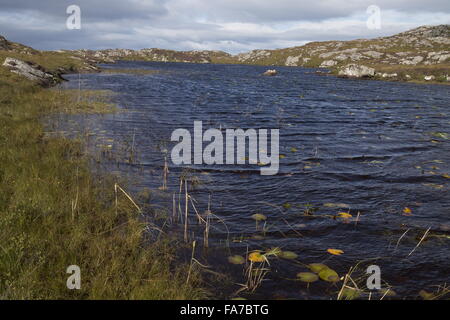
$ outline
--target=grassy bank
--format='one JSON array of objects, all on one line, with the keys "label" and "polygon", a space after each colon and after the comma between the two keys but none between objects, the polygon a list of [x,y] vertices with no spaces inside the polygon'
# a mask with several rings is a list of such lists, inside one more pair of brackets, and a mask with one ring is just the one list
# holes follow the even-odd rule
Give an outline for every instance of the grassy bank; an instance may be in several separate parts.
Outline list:
[{"label": "grassy bank", "polygon": [[[114,186],[115,178],[90,172],[87,156],[83,154],[83,142],[61,138],[46,138],[40,121],[42,117],[55,112],[95,112],[100,110],[86,100],[80,102],[73,98],[73,94],[38,87],[0,67],[0,299],[114,299],[195,299],[204,297],[204,292],[199,287],[199,278],[197,272],[191,272],[188,282],[188,267],[175,262],[176,245],[175,240],[161,234],[158,241],[144,241],[146,226],[139,217],[139,212],[123,194],[116,197]],[[65,284],[70,275],[65,272],[69,265],[78,265],[81,270],[81,290],[69,290]],[[38,56],[38,62],[50,69],[57,68],[56,60]]]}]

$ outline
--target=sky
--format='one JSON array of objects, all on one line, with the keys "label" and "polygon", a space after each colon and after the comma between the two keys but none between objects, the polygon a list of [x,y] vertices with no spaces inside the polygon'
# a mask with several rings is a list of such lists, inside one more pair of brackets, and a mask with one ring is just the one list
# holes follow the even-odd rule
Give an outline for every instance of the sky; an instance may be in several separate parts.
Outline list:
[{"label": "sky", "polygon": [[[28,45],[41,50],[127,48],[131,49],[158,48],[181,50],[222,50],[233,54],[256,49],[269,49],[299,46],[311,41],[338,40],[346,40],[390,35],[424,25],[450,24],[450,0],[444,0],[338,0],[158,0],[40,0],[36,1],[24,0],[0,0],[0,34],[10,40]],[[71,15],[66,12],[69,5],[77,5],[80,9],[80,29],[68,29],[66,22]],[[367,11],[368,7],[374,5],[380,9],[379,20],[373,20],[378,16],[372,11]],[[380,21],[379,28],[374,28],[375,24],[367,24],[368,21]]]}]

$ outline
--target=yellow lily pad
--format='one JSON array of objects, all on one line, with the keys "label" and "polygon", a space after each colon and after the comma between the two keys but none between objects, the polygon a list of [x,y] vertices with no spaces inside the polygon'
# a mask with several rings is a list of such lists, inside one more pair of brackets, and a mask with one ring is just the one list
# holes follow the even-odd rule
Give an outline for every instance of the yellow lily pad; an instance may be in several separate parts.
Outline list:
[{"label": "yellow lily pad", "polygon": [[249,255],[248,259],[253,262],[264,262],[266,259],[264,255],[259,252],[253,252]]},{"label": "yellow lily pad", "polygon": [[327,252],[333,255],[340,255],[344,253],[344,251],[339,249],[327,249]]},{"label": "yellow lily pad", "polygon": [[403,213],[406,214],[411,214],[412,212],[412,210],[410,208],[406,207],[403,209]]},{"label": "yellow lily pad", "polygon": [[352,217],[352,215],[346,212],[339,212],[337,215],[341,218],[347,219]]}]

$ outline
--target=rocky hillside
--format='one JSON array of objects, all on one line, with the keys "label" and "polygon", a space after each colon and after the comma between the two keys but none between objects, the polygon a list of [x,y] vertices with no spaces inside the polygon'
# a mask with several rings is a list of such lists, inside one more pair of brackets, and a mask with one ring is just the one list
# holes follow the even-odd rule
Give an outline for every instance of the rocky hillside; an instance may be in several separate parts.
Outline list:
[{"label": "rocky hillside", "polygon": [[34,54],[38,52],[38,51],[30,47],[28,47],[24,45],[9,41],[5,38],[1,36],[0,37],[0,50],[14,52],[28,54]]},{"label": "rocky hillside", "polygon": [[363,39],[348,41],[338,41],[316,42],[309,43],[303,46],[276,50],[256,50],[234,56],[238,63],[249,64],[274,65],[312,67],[318,67],[330,69],[334,73],[340,73],[341,75],[358,76],[358,74],[349,74],[344,71],[350,66],[362,66],[374,70],[361,75],[400,80],[426,80],[425,78],[438,81],[448,81],[447,75],[450,75],[450,25],[441,25],[439,26],[424,26],[392,36],[373,39],[369,40]]},{"label": "rocky hillside", "polygon": [[[112,63],[118,60],[134,60],[168,62],[205,63],[254,64],[260,65],[325,68],[322,72],[351,77],[369,77],[387,80],[406,81],[424,81],[450,83],[450,25],[439,26],[424,26],[391,36],[372,39],[362,39],[347,41],[312,42],[302,46],[283,49],[269,50],[255,50],[250,52],[232,55],[222,51],[179,51],[159,49],[143,49],[139,50],[121,49],[60,51],[54,52],[45,52],[46,56],[52,55],[59,58],[54,61],[65,60],[65,64],[70,66],[69,71],[91,72],[97,70],[96,63]],[[11,42],[0,36],[0,57],[3,52],[17,53],[35,63],[39,63],[38,57],[44,53],[19,44]]]},{"label": "rocky hillside", "polygon": [[139,60],[144,61],[167,62],[198,63],[213,63],[220,60],[225,61],[232,58],[231,55],[222,51],[179,51],[151,48],[149,49],[134,50],[126,49],[120,49],[90,50],[65,51],[70,53],[75,56],[94,61],[106,63],[112,63],[118,60]]}]

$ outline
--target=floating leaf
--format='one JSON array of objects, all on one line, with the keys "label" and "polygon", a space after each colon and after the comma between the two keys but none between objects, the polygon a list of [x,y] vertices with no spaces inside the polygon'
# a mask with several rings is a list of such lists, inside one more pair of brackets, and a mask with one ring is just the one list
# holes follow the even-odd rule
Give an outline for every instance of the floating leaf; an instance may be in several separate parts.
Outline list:
[{"label": "floating leaf", "polygon": [[361,294],[360,290],[353,288],[344,288],[342,292],[341,297],[346,300],[353,300],[359,298]]},{"label": "floating leaf", "polygon": [[403,214],[406,215],[410,215],[412,214],[412,210],[410,208],[406,207],[403,209]]},{"label": "floating leaf", "polygon": [[423,183],[424,186],[430,187],[436,189],[443,189],[444,187],[444,185],[437,184],[431,183]]},{"label": "floating leaf", "polygon": [[344,253],[344,251],[339,249],[327,249],[327,252],[333,255],[340,255]]},{"label": "floating leaf", "polygon": [[249,255],[248,259],[253,262],[264,262],[266,260],[265,256],[260,253],[261,252],[253,252]]},{"label": "floating leaf", "polygon": [[258,221],[262,221],[267,219],[267,217],[263,214],[254,214],[251,216],[254,220]]},{"label": "floating leaf", "polygon": [[381,295],[384,296],[392,297],[397,295],[395,291],[390,288],[381,288],[380,291]]},{"label": "floating leaf", "polygon": [[313,264],[309,264],[308,266],[312,272],[317,273],[318,273],[324,269],[328,269],[328,266],[325,265],[320,263],[311,263]]},{"label": "floating leaf", "polygon": [[297,254],[291,251],[282,251],[279,255],[279,257],[290,260],[296,259],[298,256]]},{"label": "floating leaf", "polygon": [[328,282],[337,282],[340,280],[338,274],[333,270],[329,268],[324,268],[318,274],[321,279]]},{"label": "floating leaf", "polygon": [[281,206],[283,206],[283,208],[288,209],[292,207],[293,206],[289,203],[285,203]]},{"label": "floating leaf", "polygon": [[228,260],[230,263],[238,265],[246,263],[245,262],[245,258],[239,255],[236,255],[228,257]]},{"label": "floating leaf", "polygon": [[339,212],[337,215],[341,218],[347,219],[352,217],[352,215],[346,212]]},{"label": "floating leaf", "polygon": [[282,159],[286,158],[286,155],[282,154],[281,155],[280,153],[279,158]]},{"label": "floating leaf", "polygon": [[449,179],[450,179],[450,175],[448,174],[444,174],[443,177]]},{"label": "floating leaf", "polygon": [[343,203],[324,203],[323,205],[324,207],[335,208],[350,208],[350,205]]},{"label": "floating leaf", "polygon": [[263,240],[265,239],[264,236],[257,234],[256,234],[252,236],[251,239],[256,240]]},{"label": "floating leaf", "polygon": [[428,292],[424,290],[421,290],[419,293],[420,296],[425,300],[433,300],[435,298],[433,294]]},{"label": "floating leaf", "polygon": [[298,151],[298,149],[294,147],[293,147],[289,150],[294,153]]},{"label": "floating leaf", "polygon": [[448,140],[449,138],[448,134],[443,132],[435,132],[431,133],[432,136],[443,139]]},{"label": "floating leaf", "polygon": [[317,275],[315,273],[307,272],[301,272],[297,274],[297,278],[301,281],[308,283],[311,283],[316,281],[319,279]]}]

